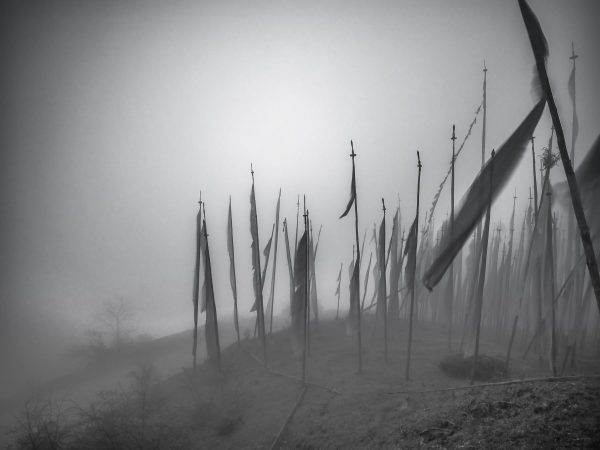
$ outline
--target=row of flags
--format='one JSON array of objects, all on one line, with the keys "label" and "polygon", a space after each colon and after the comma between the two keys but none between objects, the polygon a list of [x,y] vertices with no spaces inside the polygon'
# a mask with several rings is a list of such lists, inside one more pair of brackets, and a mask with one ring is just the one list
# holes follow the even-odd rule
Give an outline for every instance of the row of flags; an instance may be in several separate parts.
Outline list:
[{"label": "row of flags", "polygon": [[[576,287],[576,280],[583,281],[584,271],[571,270],[569,277],[560,275],[585,260],[589,272],[588,296],[593,288],[600,308],[600,279],[589,231],[600,229],[600,217],[589,205],[599,188],[600,160],[600,142],[596,142],[574,174],[545,68],[548,47],[539,22],[526,2],[518,0],[536,61],[539,99],[515,130],[482,166],[457,209],[434,238],[433,217],[442,189],[482,110],[484,131],[481,151],[485,154],[486,86],[485,66],[483,99],[457,153],[453,151],[452,166],[441,183],[423,227],[419,231],[420,157],[418,162],[417,209],[406,239],[399,239],[401,219],[399,207],[394,216],[389,243],[386,239],[386,210],[383,202],[383,216],[378,230],[374,228],[375,259],[372,272],[375,287],[372,305],[364,305],[372,261],[372,253],[366,270],[362,302],[360,285],[361,265],[364,253],[365,237],[360,246],[354,145],[351,140],[352,167],[349,199],[340,217],[347,217],[354,205],[355,240],[353,258],[348,268],[350,283],[346,333],[357,337],[358,371],[362,369],[361,313],[375,306],[376,321],[383,323],[385,360],[387,360],[388,325],[404,314],[409,320],[406,378],[409,378],[413,315],[429,314],[436,318],[439,312],[432,298],[443,304],[449,325],[449,345],[452,340],[452,323],[458,319],[463,322],[459,348],[465,356],[473,356],[473,372],[477,359],[480,324],[510,332],[507,365],[516,331],[524,329],[518,318],[525,316],[527,330],[534,330],[534,338],[544,327],[550,332],[548,351],[553,371],[557,372],[557,294],[574,298],[573,307],[559,305],[569,314],[569,342],[573,344],[575,326],[586,311],[586,293]],[[318,320],[318,307],[315,262],[320,233],[315,242],[308,213],[304,208],[304,230],[299,241],[295,239],[292,254],[287,219],[283,223],[289,279],[292,348],[295,354],[307,355],[309,314]],[[527,210],[522,224],[518,245],[515,240],[515,204],[507,227],[509,239],[500,240],[500,229],[490,230],[490,213],[493,202],[500,195],[531,143],[534,162],[533,135],[547,104],[553,120],[553,127],[540,170],[541,193],[538,201],[535,167],[533,181],[535,201]],[[250,223],[254,297],[253,311],[257,314],[257,331],[263,346],[264,361],[267,365],[266,326],[263,291],[272,244],[274,249],[271,289],[266,309],[270,333],[272,326],[281,190],[277,201],[275,225],[263,253],[265,264],[261,265],[254,181],[252,172]],[[202,204],[197,217],[197,245],[194,281],[194,362],[196,353],[198,310],[206,312],[207,351],[210,358],[219,359],[218,329],[205,219]],[[572,232],[561,241],[556,234],[556,214],[552,207],[553,197],[562,202],[570,196],[585,252],[578,258],[560,258],[579,248]],[[230,260],[230,279],[234,302],[234,321],[239,343],[239,332],[231,199],[228,214],[228,249]],[[567,183],[551,187],[550,171],[559,158],[552,153],[554,132],[567,178]],[[572,148],[578,135],[578,121],[575,109],[575,54],[573,49],[573,67],[568,85],[573,107]],[[339,317],[343,265],[341,263],[336,283],[337,309],[335,317]],[[489,313],[482,315],[483,297],[490,300]],[[445,279],[444,288],[432,290]],[[485,214],[486,218],[483,232],[481,226]]]}]

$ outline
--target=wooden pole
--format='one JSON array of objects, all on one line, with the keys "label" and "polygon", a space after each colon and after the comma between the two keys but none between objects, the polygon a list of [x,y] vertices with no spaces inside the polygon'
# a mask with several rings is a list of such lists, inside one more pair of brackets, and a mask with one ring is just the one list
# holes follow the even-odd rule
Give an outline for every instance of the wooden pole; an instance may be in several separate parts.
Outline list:
[{"label": "wooden pole", "polygon": [[[448,352],[452,351],[453,308],[454,298],[454,263],[452,262],[449,269],[449,284],[448,291],[449,289],[448,310]],[[455,143],[456,139],[455,130],[455,125],[453,125],[451,138],[452,142],[451,178],[451,203],[450,226],[450,240],[454,240],[454,211],[455,167]]]},{"label": "wooden pole", "polygon": [[[529,244],[524,266],[522,272],[522,280],[518,304],[518,308],[514,318],[505,364],[506,364],[506,372],[508,373],[512,348],[519,318],[519,310],[521,306],[524,294],[526,288],[526,284],[531,258],[539,221],[539,209],[534,212],[534,225]],[[545,182],[542,186],[542,195],[545,191],[546,185]],[[541,328],[541,322],[538,322],[537,327]],[[531,192],[530,194],[530,202],[531,200]],[[534,288],[531,292],[535,292]],[[534,277],[534,283],[536,280]]]},{"label": "wooden pole", "polygon": [[[355,223],[355,237],[357,249],[356,264],[359,268],[358,270],[360,275],[360,256],[359,243],[357,197],[356,178],[354,175],[355,185],[355,197],[354,201]],[[362,347],[361,324],[361,304],[357,305],[358,339],[358,373],[362,374]],[[353,174],[355,174],[355,159],[356,155],[353,146],[353,141],[351,140],[351,152],[350,156],[352,160],[352,166]],[[360,276],[357,278],[357,299],[360,299]]]},{"label": "wooden pole", "polygon": [[297,250],[298,230],[299,214],[299,210],[300,204],[299,199],[299,195],[298,193],[297,204],[297,215],[295,235],[294,254],[294,262],[295,260]]},{"label": "wooden pole", "polygon": [[479,279],[478,283],[474,317],[476,330],[475,331],[475,348],[472,363],[470,384],[473,384],[475,379],[477,360],[479,349],[479,345],[481,322],[481,315],[486,271],[488,243],[491,208],[492,198],[493,168],[495,152],[492,150],[490,165],[490,183],[489,196],[481,246],[481,261]]},{"label": "wooden pole", "polygon": [[[576,102],[575,89],[573,89],[572,104],[573,108],[572,115],[572,122],[573,126],[577,121],[576,108]],[[572,42],[572,53],[569,59],[572,60],[572,64],[573,76],[575,76],[576,64],[576,59],[580,56],[575,53],[574,48],[574,42]],[[572,132],[571,147],[571,158],[573,165],[575,162],[575,150],[576,134]],[[575,79],[573,79],[573,88],[575,88]],[[573,132],[574,127],[572,127]]]},{"label": "wooden pole", "polygon": [[531,144],[532,164],[533,176],[534,198],[534,212],[537,212],[538,208],[539,208],[538,199],[537,178],[536,169],[536,163],[534,145],[535,136],[531,136],[530,138]]},{"label": "wooden pole", "polygon": [[[552,219],[551,196],[551,191],[549,188],[547,192],[548,199],[547,230],[547,243],[548,259],[550,274],[550,288],[552,301],[550,302],[551,312],[551,352],[550,357],[553,376],[557,376],[556,359],[556,338],[555,329],[556,323],[554,302],[555,288],[554,258],[553,254],[552,231]],[[549,174],[550,166],[548,166],[546,170],[546,178],[549,178]]]},{"label": "wooden pole", "polygon": [[[408,382],[410,378],[410,364],[412,345],[413,323],[415,293],[416,261],[416,248],[415,250],[415,260],[413,261],[412,274],[412,282],[410,287],[411,291],[411,297],[409,313],[409,330],[406,367],[405,378]],[[422,166],[419,151],[417,151],[418,165],[418,175],[417,196],[415,232],[415,247],[417,247],[418,239],[418,226],[419,210],[420,188],[420,181]]]},{"label": "wooden pole", "polygon": [[277,205],[275,231],[275,242],[273,263],[272,276],[270,295],[270,301],[271,305],[270,314],[270,323],[269,334],[272,334],[273,317],[274,303],[274,295],[276,275],[277,255],[278,245],[279,223],[279,210],[281,194],[281,189],[280,187],[278,201]]},{"label": "wooden pole", "polygon": [[305,230],[307,237],[307,255],[306,268],[307,272],[306,279],[306,293],[305,291],[306,299],[306,331],[305,335],[306,345],[306,351],[307,355],[310,355],[310,320],[311,322],[310,313],[310,285],[311,281],[310,272],[310,250],[312,235],[311,230],[309,227],[309,213],[306,207],[306,200],[304,195],[303,199],[304,207],[303,205],[304,213],[305,226]]},{"label": "wooden pole", "polygon": [[[202,200],[201,192],[200,190],[199,209],[197,223],[197,237],[196,260],[195,269],[196,273],[194,275],[198,280],[198,285],[200,281],[201,253],[201,222]],[[192,352],[193,354],[193,369],[196,370],[197,360],[197,349],[198,315],[199,300],[198,295],[201,288],[200,286],[194,286],[199,290],[194,293],[194,319],[193,346]]]},{"label": "wooden pole", "polygon": [[[263,303],[262,286],[263,286],[261,269],[260,254],[259,234],[257,229],[256,239],[257,239],[256,245],[258,280],[257,293],[258,291],[257,306],[257,325],[263,348],[263,360],[265,369],[268,368],[266,344],[264,312]],[[255,215],[254,220],[258,228],[258,222],[256,208],[256,201],[254,197],[255,207]],[[251,163],[252,186],[254,187],[255,184],[253,167]]]},{"label": "wooden pole", "polygon": [[[212,276],[212,269],[210,261],[210,256],[206,223],[205,210],[205,202],[202,205],[204,220],[204,237],[206,245],[206,262],[205,266],[207,271],[207,278],[206,283],[210,283],[211,296],[207,296],[206,300],[211,303],[210,309],[211,309],[212,318],[214,322],[215,341],[217,349],[217,365],[220,374],[222,370],[220,344],[217,315],[216,312],[216,306],[214,296],[214,290]],[[207,314],[209,313],[208,309],[209,309],[207,304]]]},{"label": "wooden pole", "polygon": [[[581,197],[572,164],[567,151],[566,142],[561,122],[551,88],[546,68],[545,55],[540,52],[532,45],[538,74],[543,88],[554,127],[563,167],[568,184],[575,216],[579,227],[581,239],[586,259],[588,270],[595,295],[598,309],[600,312],[600,274],[590,235],[589,227],[584,212]],[[530,8],[523,0],[518,1],[525,18],[527,13],[526,8]],[[528,29],[530,36],[530,41],[540,38],[531,34],[537,31]],[[540,27],[539,33],[543,33]]]},{"label": "wooden pole", "polygon": [[306,368],[307,346],[309,338],[308,332],[309,324],[309,303],[308,299],[309,281],[309,260],[310,260],[308,252],[309,245],[308,229],[308,211],[306,208],[306,202],[304,196],[304,215],[303,213],[305,234],[307,238],[306,241],[306,259],[305,263],[306,267],[305,282],[304,305],[303,311],[304,315],[304,333],[302,359],[302,380],[303,384],[306,384]]},{"label": "wooden pole", "polygon": [[[387,304],[386,281],[386,269],[385,258],[381,258],[384,260],[379,264],[383,263],[383,267],[380,267],[380,275],[381,279],[379,288],[383,290],[382,294],[383,302],[384,330],[384,360],[387,364],[388,360],[388,341],[387,318]],[[380,255],[385,256],[385,227],[386,209],[384,200],[382,197],[383,221],[383,228],[382,232],[384,233],[383,240],[383,249],[380,249]]]}]

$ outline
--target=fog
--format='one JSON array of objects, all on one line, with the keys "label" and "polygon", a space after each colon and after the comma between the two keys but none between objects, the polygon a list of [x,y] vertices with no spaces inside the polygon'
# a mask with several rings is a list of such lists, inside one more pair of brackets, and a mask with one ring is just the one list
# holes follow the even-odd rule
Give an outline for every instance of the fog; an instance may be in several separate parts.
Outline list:
[{"label": "fog", "polygon": [[[192,327],[192,286],[195,251],[195,220],[200,192],[205,203],[219,320],[228,321],[233,308],[226,243],[227,205],[232,200],[240,313],[246,317],[253,302],[249,224],[250,164],[254,166],[261,245],[266,245],[274,219],[278,189],[282,189],[281,220],[287,218],[292,240],[295,232],[297,195],[305,196],[315,233],[323,226],[317,259],[317,280],[321,309],[334,309],[337,271],[343,261],[342,309],[348,308],[348,268],[355,234],[351,217],[337,220],[348,199],[351,173],[350,139],[356,151],[359,227],[371,239],[373,223],[381,219],[381,197],[387,201],[389,224],[400,199],[403,229],[407,231],[416,209],[416,150],[423,160],[421,208],[427,211],[450,162],[452,124],[460,144],[482,98],[483,63],[487,64],[487,153],[501,144],[534,105],[530,92],[533,63],[531,49],[516,1],[430,1],[325,2],[209,1],[9,2],[0,11],[2,78],[2,151],[0,163],[1,245],[0,351],[15,358],[13,378],[30,377],[41,361],[25,362],[47,348],[68,347],[90,327],[103,302],[123,297],[133,306],[137,332],[159,337]],[[566,133],[570,137],[570,104],[567,88],[572,40],[577,53],[577,97],[580,129],[575,163],[597,137],[600,113],[599,4],[595,1],[531,1],[550,44],[549,72]],[[494,208],[494,217],[507,219],[516,190],[518,224],[528,203],[530,159],[526,157]],[[481,115],[457,163],[457,200],[466,191],[481,163]],[[277,268],[275,314],[287,314],[289,288],[284,245],[280,240]],[[539,124],[536,145],[545,146],[551,131],[547,112]],[[437,207],[436,223],[441,224],[450,208],[447,186]]]}]

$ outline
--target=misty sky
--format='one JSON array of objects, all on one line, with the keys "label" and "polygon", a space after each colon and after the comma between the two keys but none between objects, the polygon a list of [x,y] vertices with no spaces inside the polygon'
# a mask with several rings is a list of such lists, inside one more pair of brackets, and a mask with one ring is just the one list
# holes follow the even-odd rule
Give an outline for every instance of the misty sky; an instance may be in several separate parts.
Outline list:
[{"label": "misty sky", "polygon": [[[293,240],[297,194],[306,194],[315,232],[323,225],[317,265],[317,283],[322,304],[333,309],[337,269],[351,260],[354,239],[353,218],[337,220],[348,199],[350,179],[350,139],[354,140],[357,157],[358,201],[361,233],[381,219],[381,196],[388,204],[389,226],[400,195],[403,227],[407,228],[414,215],[416,189],[416,149],[420,150],[423,163],[421,203],[425,212],[450,162],[452,123],[460,143],[481,101],[484,58],[488,68],[487,153],[503,142],[534,105],[530,90],[534,60],[516,1],[399,1],[231,1],[213,2],[83,1],[3,3],[0,22],[2,47],[0,196],[1,206],[2,334],[22,330],[27,318],[60,327],[85,327],[100,303],[121,296],[131,301],[138,311],[140,330],[158,334],[191,327],[191,297],[197,203],[200,189],[205,201],[218,313],[228,316],[232,309],[226,241],[227,200],[232,195],[240,309],[246,315],[252,303],[249,218],[250,162],[255,170],[261,245],[266,243],[273,223],[278,189],[282,187],[282,218],[288,217]],[[549,72],[569,143],[571,109],[566,86],[571,67],[571,40],[577,50],[577,88],[580,131],[577,160],[599,133],[600,81],[600,4],[595,1],[530,0],[550,44]],[[494,219],[508,220],[515,188],[519,221],[526,206],[531,169],[531,158],[525,158],[494,209]],[[456,166],[458,200],[480,168],[481,116]],[[283,240],[279,245],[276,312],[288,305],[288,283]],[[536,133],[538,149],[547,142],[551,125],[546,111]],[[449,190],[443,191],[436,222],[441,223],[449,209]],[[344,269],[342,307],[347,309],[347,273]],[[561,166],[552,177],[560,179]]]}]

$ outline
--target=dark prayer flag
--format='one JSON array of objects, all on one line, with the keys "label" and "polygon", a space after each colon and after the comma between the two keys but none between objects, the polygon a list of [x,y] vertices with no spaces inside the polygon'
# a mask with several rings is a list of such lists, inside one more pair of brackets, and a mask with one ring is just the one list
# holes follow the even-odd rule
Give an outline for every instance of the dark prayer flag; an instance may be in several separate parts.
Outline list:
[{"label": "dark prayer flag", "polygon": [[497,197],[517,166],[535,129],[545,107],[545,99],[541,99],[535,106],[519,126],[501,147],[497,151],[494,158],[494,177],[490,186],[490,161],[487,162],[473,182],[462,200],[455,218],[453,236],[447,235],[440,246],[441,251],[426,271],[423,280],[425,286],[430,290],[438,283],[481,219],[486,210],[491,188],[492,201]]},{"label": "dark prayer flag", "polygon": [[306,299],[307,275],[307,260],[308,256],[307,241],[307,234],[305,230],[298,245],[294,263],[294,294],[292,304],[290,310],[292,327],[292,348],[295,354],[299,354],[303,348],[305,337],[306,303]]},{"label": "dark prayer flag", "polygon": [[351,189],[351,193],[350,198],[346,207],[345,210],[340,217],[341,218],[345,217],[347,215],[355,201],[356,197],[356,189],[355,176],[355,172],[354,165],[352,170]]},{"label": "dark prayer flag", "polygon": [[406,283],[406,287],[410,290],[414,282],[413,275],[414,268],[416,265],[417,235],[417,218],[415,217],[410,229],[409,234],[406,241],[406,245],[404,249],[404,255],[406,258],[405,275]]},{"label": "dark prayer flag", "polygon": [[239,342],[239,325],[238,316],[237,293],[237,288],[235,268],[235,257],[234,252],[233,231],[232,219],[231,200],[231,196],[229,200],[228,217],[227,240],[227,246],[230,262],[230,281],[234,302],[234,323]]},{"label": "dark prayer flag", "polygon": [[352,274],[350,282],[350,304],[349,315],[347,321],[347,334],[351,335],[355,334],[358,330],[358,317],[360,305],[359,292],[359,264],[355,263],[353,267]]},{"label": "dark prayer flag", "polygon": [[[204,267],[205,277],[203,289],[204,293],[204,299],[206,310],[206,315],[205,334],[208,358],[220,360],[220,354],[217,317],[212,276],[212,270],[208,243],[205,237],[204,242]],[[206,236],[206,222],[203,220],[203,236]]]}]

